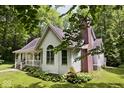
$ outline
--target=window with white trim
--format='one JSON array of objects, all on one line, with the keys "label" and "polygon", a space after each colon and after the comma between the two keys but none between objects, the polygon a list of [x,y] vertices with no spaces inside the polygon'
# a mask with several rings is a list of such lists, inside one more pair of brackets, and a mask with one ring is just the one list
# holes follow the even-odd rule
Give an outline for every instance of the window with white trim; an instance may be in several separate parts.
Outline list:
[{"label": "window with white trim", "polygon": [[67,50],[62,50],[62,65],[67,65]]},{"label": "window with white trim", "polygon": [[53,48],[55,48],[51,45],[50,44],[47,48],[47,55],[46,53],[47,60],[47,64],[54,64],[54,53]]}]

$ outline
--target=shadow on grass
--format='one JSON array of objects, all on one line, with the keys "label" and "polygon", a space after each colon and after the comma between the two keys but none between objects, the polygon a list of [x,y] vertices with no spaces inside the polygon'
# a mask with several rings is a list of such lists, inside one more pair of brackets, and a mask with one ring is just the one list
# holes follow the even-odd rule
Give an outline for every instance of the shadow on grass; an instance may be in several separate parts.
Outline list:
[{"label": "shadow on grass", "polygon": [[84,88],[123,88],[124,86],[124,84],[122,83],[88,83],[84,85]]},{"label": "shadow on grass", "polygon": [[123,69],[121,68],[106,68],[105,70],[119,75],[124,75],[124,67]]},{"label": "shadow on grass", "polygon": [[82,85],[76,84],[55,84],[50,87],[52,88],[123,88],[124,86],[124,84],[116,83],[86,83],[84,84],[80,84]]},{"label": "shadow on grass", "polygon": [[29,85],[29,88],[42,88],[47,87],[41,83],[43,82],[36,82],[38,83],[33,83]]},{"label": "shadow on grass", "polygon": [[48,87],[44,84],[41,83],[43,82],[35,82],[37,83],[33,83],[28,86],[29,87],[25,86],[19,85],[14,86],[14,88],[41,88]]},{"label": "shadow on grass", "polygon": [[54,84],[49,87],[51,88],[81,88],[82,86],[78,84],[64,83],[66,84]]},{"label": "shadow on grass", "polygon": [[[50,86],[43,84],[41,83],[43,82],[35,82],[37,83],[33,83],[28,86],[26,86],[20,85],[20,84],[9,87],[4,87],[5,88],[124,88],[124,83],[92,83],[78,84],[65,83],[61,84],[54,84]],[[0,85],[0,88],[3,88],[3,86]]]},{"label": "shadow on grass", "polygon": [[37,83],[33,83],[28,86],[25,86],[20,84],[9,86],[5,85],[7,86],[2,86],[0,83],[0,88],[42,88],[46,87],[45,83],[43,86],[42,82],[35,82]]}]

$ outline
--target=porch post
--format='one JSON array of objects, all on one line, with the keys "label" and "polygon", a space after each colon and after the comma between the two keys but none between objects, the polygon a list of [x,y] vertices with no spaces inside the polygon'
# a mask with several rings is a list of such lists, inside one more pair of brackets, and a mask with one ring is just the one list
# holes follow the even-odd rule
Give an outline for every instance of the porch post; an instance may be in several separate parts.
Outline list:
[{"label": "porch post", "polygon": [[19,61],[20,65],[20,69],[22,69],[22,54],[21,52],[19,58],[21,59],[19,60],[20,62]]},{"label": "porch post", "polygon": [[34,66],[34,59],[35,61],[34,56],[34,52],[32,53],[33,55],[32,62],[32,66]]},{"label": "porch post", "polygon": [[42,63],[41,61],[43,60],[41,59],[42,55],[41,51],[40,50],[39,58],[40,64],[40,68]]},{"label": "porch post", "polygon": [[19,63],[21,60],[21,54],[19,52],[18,56],[19,54],[18,59]]},{"label": "porch post", "polygon": [[27,65],[27,53],[25,53],[25,65]]}]

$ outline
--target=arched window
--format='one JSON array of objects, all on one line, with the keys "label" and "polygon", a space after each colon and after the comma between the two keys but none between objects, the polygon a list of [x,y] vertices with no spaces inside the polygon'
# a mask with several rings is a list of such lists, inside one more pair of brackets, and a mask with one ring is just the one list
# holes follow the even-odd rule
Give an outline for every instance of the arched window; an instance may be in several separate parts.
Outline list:
[{"label": "arched window", "polygon": [[50,44],[47,48],[47,64],[54,64],[54,57],[53,46],[51,45]]}]

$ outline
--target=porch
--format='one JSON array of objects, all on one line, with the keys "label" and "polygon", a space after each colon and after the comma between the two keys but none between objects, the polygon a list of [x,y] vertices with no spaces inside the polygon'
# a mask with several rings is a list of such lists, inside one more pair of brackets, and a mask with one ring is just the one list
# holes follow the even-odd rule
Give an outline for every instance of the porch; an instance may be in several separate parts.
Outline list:
[{"label": "porch", "polygon": [[37,53],[15,53],[15,68],[20,69],[21,69],[25,66],[27,65],[28,66],[32,66],[41,67],[42,59],[41,61],[42,57],[41,59],[42,56],[40,52],[35,52]]}]

